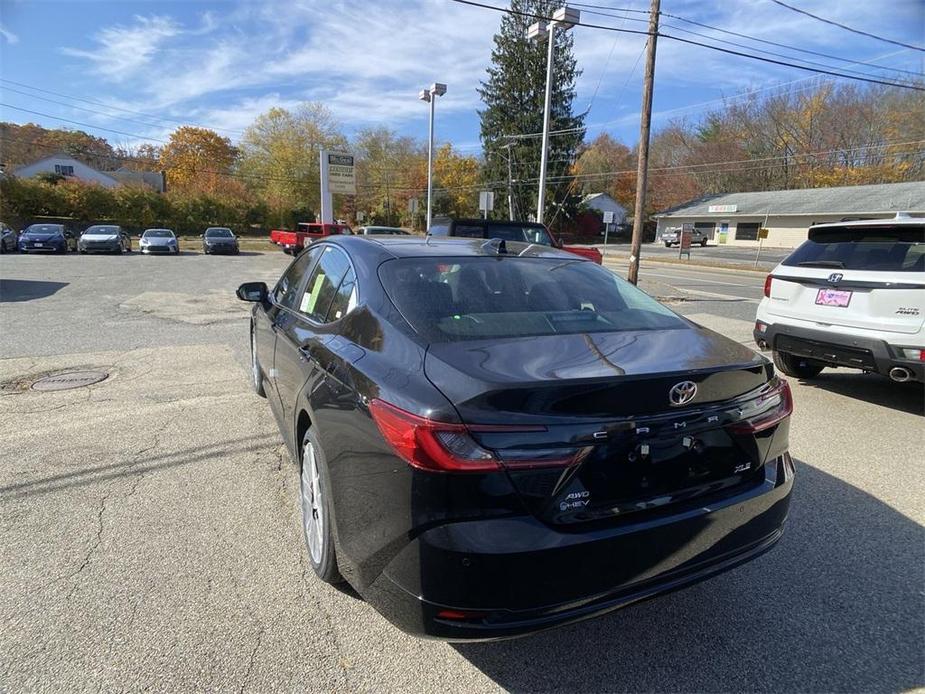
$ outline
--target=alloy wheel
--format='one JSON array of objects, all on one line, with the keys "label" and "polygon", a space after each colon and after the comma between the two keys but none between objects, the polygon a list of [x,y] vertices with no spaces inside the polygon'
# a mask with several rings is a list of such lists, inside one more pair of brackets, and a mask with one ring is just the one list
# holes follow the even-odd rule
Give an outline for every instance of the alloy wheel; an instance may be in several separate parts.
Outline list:
[{"label": "alloy wheel", "polygon": [[303,529],[312,562],[317,566],[321,563],[324,547],[324,510],[322,500],[322,492],[314,448],[310,441],[306,441],[303,453],[303,461],[301,477],[301,500],[303,524]]}]

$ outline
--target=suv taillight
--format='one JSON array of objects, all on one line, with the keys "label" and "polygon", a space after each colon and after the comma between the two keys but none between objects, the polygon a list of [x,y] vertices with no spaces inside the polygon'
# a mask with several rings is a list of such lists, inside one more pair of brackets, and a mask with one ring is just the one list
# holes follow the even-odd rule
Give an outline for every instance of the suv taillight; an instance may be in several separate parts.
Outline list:
[{"label": "suv taillight", "polygon": [[547,431],[545,426],[468,425],[436,421],[410,413],[382,400],[373,399],[369,406],[372,417],[384,438],[398,456],[411,466],[423,470],[438,472],[492,472],[507,468],[567,467],[579,463],[590,451],[591,447],[513,450],[506,449],[495,451],[484,448],[470,436],[470,432],[514,432]]},{"label": "suv taillight", "polygon": [[769,274],[766,277],[764,284],[764,288],[763,292],[765,297],[770,297],[771,293],[771,288],[773,276]]},{"label": "suv taillight", "polygon": [[729,427],[733,432],[743,434],[753,434],[758,433],[778,424],[793,413],[793,401],[792,394],[788,381],[778,378],[776,382],[754,399],[744,404],[741,409],[743,419],[733,424]]}]

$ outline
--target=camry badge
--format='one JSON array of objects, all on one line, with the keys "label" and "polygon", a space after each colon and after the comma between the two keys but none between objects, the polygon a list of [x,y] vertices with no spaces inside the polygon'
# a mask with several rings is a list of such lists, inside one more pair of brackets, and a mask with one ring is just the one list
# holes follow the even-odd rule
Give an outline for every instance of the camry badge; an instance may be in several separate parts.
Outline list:
[{"label": "camry badge", "polygon": [[827,279],[828,283],[833,284],[838,284],[843,278],[843,273],[831,273]]},{"label": "camry badge", "polygon": [[669,401],[670,405],[676,407],[684,405],[690,402],[696,396],[697,390],[697,385],[691,381],[682,381],[671,387],[669,391]]}]

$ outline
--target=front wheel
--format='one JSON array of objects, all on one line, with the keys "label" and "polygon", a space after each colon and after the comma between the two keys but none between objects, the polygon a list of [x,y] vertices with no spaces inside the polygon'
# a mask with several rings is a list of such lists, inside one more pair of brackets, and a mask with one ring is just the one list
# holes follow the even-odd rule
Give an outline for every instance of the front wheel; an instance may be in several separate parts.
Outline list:
[{"label": "front wheel", "polygon": [[300,483],[300,502],[304,535],[312,568],[321,580],[333,584],[341,583],[343,579],[338,570],[332,532],[329,497],[326,476],[326,461],[319,441],[310,427],[303,438]]},{"label": "front wheel", "polygon": [[808,379],[813,378],[821,372],[824,366],[818,362],[788,353],[774,350],[772,353],[773,362],[778,370],[788,376],[800,379]]},{"label": "front wheel", "polygon": [[702,239],[700,243],[701,247],[706,247],[707,245],[707,239]]},{"label": "front wheel", "polygon": [[671,247],[671,243],[669,242],[664,242],[664,246],[667,248],[669,248]]}]

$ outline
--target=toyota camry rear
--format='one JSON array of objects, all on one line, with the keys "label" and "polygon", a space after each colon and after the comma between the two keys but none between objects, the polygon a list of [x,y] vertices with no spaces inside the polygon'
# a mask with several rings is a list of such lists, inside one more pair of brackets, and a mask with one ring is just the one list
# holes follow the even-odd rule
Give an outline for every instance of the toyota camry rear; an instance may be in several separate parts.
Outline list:
[{"label": "toyota camry rear", "polygon": [[596,615],[714,575],[761,554],[779,539],[787,514],[794,470],[787,447],[792,394],[765,358],[735,342],[685,320],[600,266],[554,250],[494,242],[339,239],[312,245],[272,292],[246,284],[238,295],[257,303],[252,324],[255,388],[267,393],[288,443],[302,462],[303,519],[312,567],[327,581],[347,580],[386,617],[406,631],[448,639],[488,639],[513,636]]}]

